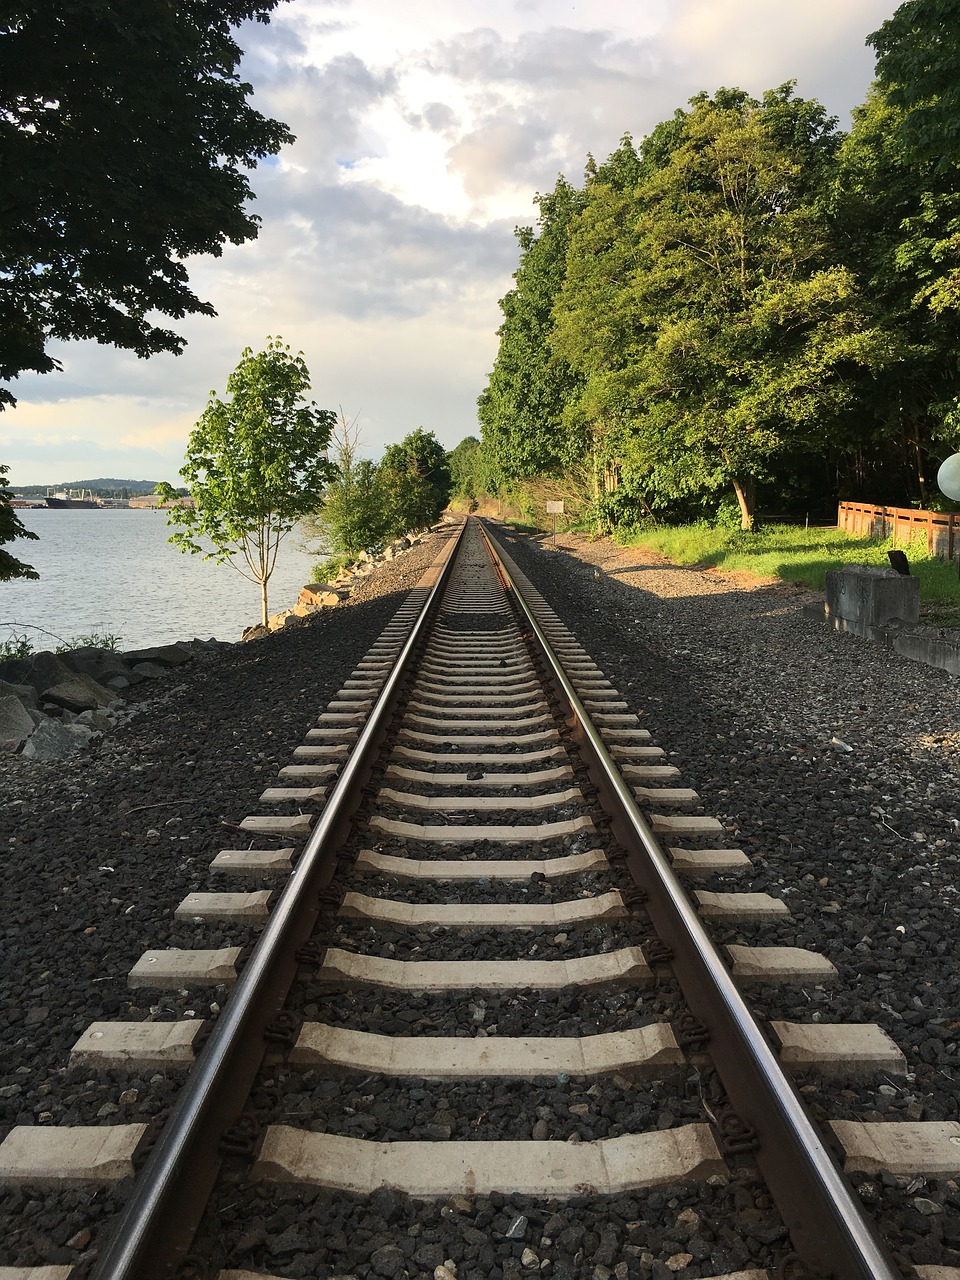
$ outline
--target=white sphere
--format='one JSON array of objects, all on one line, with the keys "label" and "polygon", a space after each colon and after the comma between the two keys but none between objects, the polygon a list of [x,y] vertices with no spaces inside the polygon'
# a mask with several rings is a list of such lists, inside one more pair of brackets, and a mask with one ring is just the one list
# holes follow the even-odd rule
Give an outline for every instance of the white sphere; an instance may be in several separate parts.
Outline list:
[{"label": "white sphere", "polygon": [[960,453],[955,453],[944,461],[937,472],[937,483],[942,493],[949,498],[955,500],[960,500]]}]

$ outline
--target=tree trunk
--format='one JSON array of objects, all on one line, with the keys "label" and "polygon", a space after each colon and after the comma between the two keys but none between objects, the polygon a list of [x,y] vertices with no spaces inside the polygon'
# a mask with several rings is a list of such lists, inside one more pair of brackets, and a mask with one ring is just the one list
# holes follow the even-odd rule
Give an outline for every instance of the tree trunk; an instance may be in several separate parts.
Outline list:
[{"label": "tree trunk", "polygon": [[927,503],[927,489],[923,463],[922,446],[919,426],[914,424],[912,441],[916,465],[916,474],[919,491],[921,507],[926,509]]},{"label": "tree trunk", "polygon": [[268,590],[267,579],[263,578],[260,583],[261,593],[261,624],[266,627],[268,622]]},{"label": "tree trunk", "polygon": [[755,477],[749,476],[741,480],[735,477],[732,482],[741,512],[741,530],[752,531],[754,527],[756,491]]}]

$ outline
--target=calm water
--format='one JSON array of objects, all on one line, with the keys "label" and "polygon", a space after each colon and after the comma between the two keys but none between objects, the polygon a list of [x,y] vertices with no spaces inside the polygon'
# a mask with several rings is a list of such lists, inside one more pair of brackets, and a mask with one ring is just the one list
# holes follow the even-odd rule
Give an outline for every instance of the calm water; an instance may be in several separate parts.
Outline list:
[{"label": "calm water", "polygon": [[[56,647],[56,640],[23,624],[31,624],[66,639],[93,632],[117,634],[124,649],[195,637],[238,641],[243,628],[259,621],[259,587],[230,567],[182,554],[166,540],[170,532],[164,514],[147,510],[27,510],[17,512],[23,526],[40,535],[40,541],[18,540],[5,548],[40,572],[40,581],[16,580],[0,583],[0,641],[14,633],[27,635],[36,649]],[[293,605],[318,555],[303,551],[300,530],[294,530],[281,545],[277,566],[269,582],[269,610],[273,614]]]}]

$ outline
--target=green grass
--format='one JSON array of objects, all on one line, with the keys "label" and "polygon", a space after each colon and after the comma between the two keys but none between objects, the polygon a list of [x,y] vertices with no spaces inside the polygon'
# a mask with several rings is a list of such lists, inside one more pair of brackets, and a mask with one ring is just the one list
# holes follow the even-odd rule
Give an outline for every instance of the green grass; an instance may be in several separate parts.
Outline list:
[{"label": "green grass", "polygon": [[[851,563],[890,566],[886,552],[893,548],[892,538],[881,540],[852,536],[833,528],[802,529],[794,526],[770,525],[753,534],[698,524],[671,528],[629,531],[616,538],[622,545],[650,547],[675,564],[740,571],[797,583],[815,590],[823,590],[826,571]],[[908,556],[911,571],[920,581],[922,620],[939,625],[960,626],[960,582],[956,565],[928,554],[923,538],[909,544],[898,543]]]}]

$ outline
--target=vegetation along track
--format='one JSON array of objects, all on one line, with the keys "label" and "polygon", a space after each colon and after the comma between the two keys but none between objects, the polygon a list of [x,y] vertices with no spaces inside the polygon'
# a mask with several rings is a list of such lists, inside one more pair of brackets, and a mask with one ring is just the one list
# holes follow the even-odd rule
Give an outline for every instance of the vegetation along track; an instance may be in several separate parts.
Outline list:
[{"label": "vegetation along track", "polygon": [[[176,915],[231,937],[232,945],[145,953],[128,982],[168,994],[147,1023],[94,1023],[75,1045],[73,1062],[101,1072],[136,1063],[161,1092],[193,1066],[169,1113],[152,1126],[114,1123],[108,1108],[94,1127],[15,1127],[0,1146],[0,1175],[14,1198],[48,1194],[86,1260],[30,1270],[30,1258],[0,1259],[0,1280],[177,1277],[592,1277],[731,1277],[944,1278],[960,1272],[918,1266],[889,1252],[827,1148],[852,1172],[923,1175],[960,1172],[960,1124],[875,1122],[851,1118],[843,1078],[903,1073],[904,1058],[880,1029],[755,1019],[739,992],[835,979],[829,958],[782,946],[732,945],[718,952],[705,930],[711,918],[755,929],[789,916],[782,900],[723,888],[750,865],[685,787],[616,692],[527,582],[473,521],[407,601],[262,799],[265,811],[240,824],[254,846],[219,851],[211,874],[268,887],[188,895]],[[838,1078],[838,1120],[818,1132],[783,1067]],[[197,990],[231,988],[212,1025],[187,1014]],[[680,880],[722,887],[683,891]]]}]

